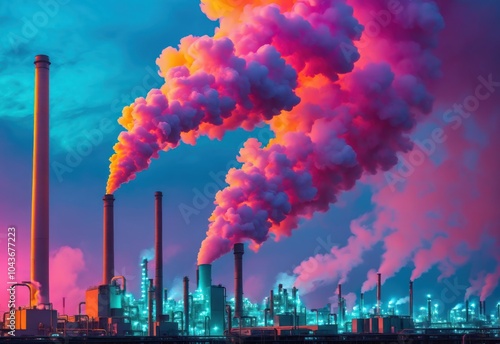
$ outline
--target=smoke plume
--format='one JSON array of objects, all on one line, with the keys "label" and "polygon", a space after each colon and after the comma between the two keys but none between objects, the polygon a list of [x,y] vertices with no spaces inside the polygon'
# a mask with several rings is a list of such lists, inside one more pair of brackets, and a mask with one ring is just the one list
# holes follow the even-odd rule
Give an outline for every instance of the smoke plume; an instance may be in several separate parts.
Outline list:
[{"label": "smoke plume", "polygon": [[[384,245],[381,265],[368,272],[362,291],[373,289],[376,284],[375,273],[380,272],[384,280],[393,276],[403,267],[412,264],[414,268],[409,279],[414,280],[436,266],[440,272],[439,279],[451,276],[462,266],[472,259],[481,259],[484,269],[471,278],[471,286],[466,292],[466,298],[477,294],[483,301],[497,288],[500,275],[500,259],[498,252],[500,217],[496,206],[500,201],[500,184],[497,176],[500,169],[497,148],[500,143],[498,133],[500,122],[498,114],[499,98],[493,95],[498,92],[500,85],[500,70],[495,60],[499,58],[498,44],[479,46],[472,52],[467,49],[476,39],[478,32],[466,34],[461,20],[465,15],[473,22],[499,23],[487,8],[476,8],[476,3],[466,1],[459,6],[442,5],[448,27],[443,38],[444,43],[437,53],[445,62],[443,68],[444,80],[433,84],[432,91],[437,97],[436,107],[440,110],[433,113],[429,119],[426,128],[415,134],[415,147],[410,153],[398,154],[399,165],[381,176],[369,178],[376,188],[372,200],[376,209],[350,224],[352,235],[344,247],[334,247],[329,253],[312,257],[303,261],[294,271],[297,276],[296,285],[303,286],[304,291],[310,291],[325,283],[335,283],[362,262],[363,254],[380,242]],[[364,224],[363,237],[354,225],[367,218],[375,220]],[[484,37],[486,43],[493,39],[493,30]],[[457,50],[465,52],[458,64],[456,54]],[[342,270],[342,276],[338,276],[338,269]],[[463,39],[457,40],[457,35]]]},{"label": "smoke plume", "polygon": [[[439,75],[439,63],[431,52],[443,23],[436,4],[425,1],[402,1],[399,6],[388,8],[385,1],[362,2],[334,0],[271,1],[261,0],[241,2],[220,0],[203,2],[202,7],[210,18],[220,20],[220,27],[213,37],[185,37],[177,48],[166,48],[156,62],[166,83],[124,109],[119,122],[127,130],[120,134],[111,161],[107,192],[112,193],[123,183],[135,178],[136,173],[148,167],[159,151],[175,148],[182,141],[193,145],[201,134],[221,139],[225,131],[241,127],[251,131],[260,122],[269,123],[276,136],[265,148],[255,139],[247,140],[238,158],[243,167],[229,170],[226,181],[230,185],[217,194],[209,228],[198,257],[198,263],[209,263],[228,252],[235,242],[247,239],[255,250],[272,235],[276,240],[283,236],[289,236],[301,218],[310,218],[314,213],[327,211],[340,192],[351,189],[362,175],[387,170],[397,163],[397,152],[408,152],[413,147],[408,135],[422,115],[431,111],[432,98],[424,85],[426,81]],[[380,27],[377,34],[368,30],[374,23]],[[381,20],[372,22],[372,12]]]}]

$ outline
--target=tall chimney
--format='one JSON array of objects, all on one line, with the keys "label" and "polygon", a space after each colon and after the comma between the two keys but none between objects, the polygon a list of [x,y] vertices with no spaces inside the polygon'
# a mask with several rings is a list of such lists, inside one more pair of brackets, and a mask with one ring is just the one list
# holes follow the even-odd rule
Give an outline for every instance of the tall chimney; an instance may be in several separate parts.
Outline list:
[{"label": "tall chimney", "polygon": [[409,283],[409,314],[410,318],[413,318],[413,281],[410,280]]},{"label": "tall chimney", "polygon": [[360,303],[359,308],[360,306],[359,313],[360,318],[364,318],[364,293],[361,293],[360,296]]},{"label": "tall chimney", "polygon": [[377,315],[381,316],[381,273],[377,273]]},{"label": "tall chimney", "polygon": [[270,308],[269,314],[270,312],[270,318],[273,319],[274,319],[274,291],[272,290],[270,290],[269,305],[269,310]]},{"label": "tall chimney", "polygon": [[342,307],[342,285],[340,284],[338,284],[338,306],[339,322],[342,326],[343,320],[342,314],[343,316]]},{"label": "tall chimney", "polygon": [[432,308],[431,299],[432,298],[428,297],[427,302],[428,321],[430,324],[432,321]]},{"label": "tall chimney", "polygon": [[[34,62],[35,66],[35,88],[34,111],[34,131],[33,154],[32,181],[32,208],[31,239],[31,281],[35,281],[40,284],[39,293],[41,303],[49,303],[49,207],[49,68],[50,64],[49,57],[45,55],[37,55]],[[34,293],[31,297],[34,299]]]},{"label": "tall chimney", "polygon": [[466,322],[469,322],[469,300],[466,300],[465,306],[466,310]]},{"label": "tall chimney", "polygon": [[481,318],[483,314],[483,304],[481,300],[479,302],[479,318]]},{"label": "tall chimney", "polygon": [[105,285],[110,284],[112,279],[114,275],[114,213],[113,204],[115,199],[112,194],[106,194],[103,199],[104,203],[103,214],[103,279],[102,284]]},{"label": "tall chimney", "polygon": [[235,288],[235,306],[234,317],[239,318],[243,317],[243,282],[242,261],[242,257],[244,253],[244,247],[243,243],[235,243],[234,246],[234,260],[235,264],[234,268]]},{"label": "tall chimney", "polygon": [[486,317],[487,317],[486,304],[484,299],[483,302],[483,315],[485,318],[485,320],[487,320]]},{"label": "tall chimney", "polygon": [[183,296],[184,310],[184,314],[185,320],[184,321],[185,335],[188,336],[189,334],[189,279],[186,275],[183,279]]},{"label": "tall chimney", "polygon": [[163,243],[162,236],[162,192],[157,191],[155,194],[155,289],[156,311],[156,321],[160,322],[162,317],[163,311],[163,300],[162,296],[163,290],[163,260],[162,247]]}]

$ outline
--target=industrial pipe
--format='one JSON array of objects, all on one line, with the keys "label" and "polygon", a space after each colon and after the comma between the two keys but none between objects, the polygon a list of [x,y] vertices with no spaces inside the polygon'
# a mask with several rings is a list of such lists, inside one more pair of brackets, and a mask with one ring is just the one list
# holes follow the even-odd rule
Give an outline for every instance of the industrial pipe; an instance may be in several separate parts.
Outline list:
[{"label": "industrial pipe", "polygon": [[413,317],[413,281],[410,280],[409,283],[409,314],[411,320]]},{"label": "industrial pipe", "polygon": [[226,311],[228,319],[227,325],[228,323],[228,333],[230,334],[232,327],[232,313],[230,305],[226,305]]},{"label": "industrial pipe", "polygon": [[432,323],[432,307],[430,295],[429,297],[428,295],[427,304],[428,320],[429,324]]},{"label": "industrial pipe", "polygon": [[162,320],[163,308],[163,300],[162,296],[163,288],[163,258],[162,247],[163,243],[162,236],[162,192],[158,191],[155,194],[155,288],[156,310],[156,321],[159,322]]},{"label": "industrial pipe", "polygon": [[186,275],[183,279],[183,291],[184,313],[185,321],[184,319],[185,327],[185,335],[188,336],[189,334],[189,279]]},{"label": "industrial pipe", "polygon": [[271,319],[274,319],[274,291],[272,290],[270,290],[269,304],[270,314]]},{"label": "industrial pipe", "polygon": [[242,261],[242,257],[244,253],[244,245],[241,243],[235,243],[234,246],[234,270],[235,286],[234,284],[235,292],[235,309],[234,313],[236,318],[241,318],[243,315],[243,282]]},{"label": "industrial pipe", "polygon": [[469,320],[469,300],[466,300],[465,306],[466,308],[466,321],[468,324]]},{"label": "industrial pipe", "polygon": [[120,275],[116,276],[114,276],[111,280],[111,284],[117,280],[121,279],[122,281],[122,286],[123,294],[127,293],[126,292],[126,278],[124,276]]},{"label": "industrial pipe", "polygon": [[360,307],[359,305],[360,309],[359,312],[360,318],[364,318],[364,293],[361,293],[360,296]]},{"label": "industrial pipe", "polygon": [[102,284],[105,285],[109,285],[114,275],[114,213],[113,204],[115,199],[112,194],[106,194],[103,199],[104,203],[103,216],[103,279]]},{"label": "industrial pipe", "polygon": [[[33,153],[32,182],[31,245],[31,281],[36,281],[39,285],[39,294],[41,303],[49,303],[49,203],[49,68],[50,64],[49,57],[45,55],[37,55],[34,62],[35,66],[34,130]],[[34,300],[34,294],[30,299]],[[32,294],[35,291],[31,289]]]},{"label": "industrial pipe", "polygon": [[377,311],[376,313],[379,317],[381,314],[381,273],[377,273]]},{"label": "industrial pipe", "polygon": [[343,323],[343,319],[342,304],[342,285],[340,284],[338,284],[338,305],[339,323],[341,324]]},{"label": "industrial pipe", "polygon": [[152,336],[154,335],[153,320],[153,300],[155,296],[153,284],[153,279],[149,279],[148,300],[148,336]]},{"label": "industrial pipe", "polygon": [[81,315],[81,306],[85,304],[86,306],[86,302],[84,301],[83,301],[79,303],[78,308],[78,315]]}]

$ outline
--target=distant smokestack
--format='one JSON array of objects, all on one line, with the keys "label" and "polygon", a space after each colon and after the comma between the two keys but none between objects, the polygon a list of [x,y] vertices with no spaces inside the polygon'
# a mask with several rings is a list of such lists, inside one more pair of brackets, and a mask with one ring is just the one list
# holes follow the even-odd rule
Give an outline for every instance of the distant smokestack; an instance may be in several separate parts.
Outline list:
[{"label": "distant smokestack", "polygon": [[196,289],[199,289],[199,267],[197,264],[196,271]]},{"label": "distant smokestack", "polygon": [[483,314],[483,305],[482,301],[479,301],[479,319]]},{"label": "distant smokestack", "polygon": [[342,324],[343,322],[342,301],[342,285],[340,284],[338,284],[338,305],[339,323]]},{"label": "distant smokestack", "polygon": [[[31,281],[35,281],[40,284],[39,293],[41,303],[49,303],[49,209],[49,68],[50,64],[49,57],[45,55],[37,55],[34,62],[35,66],[35,88],[34,111],[34,131],[33,152],[32,185],[31,262]],[[34,299],[34,293],[31,297]]]},{"label": "distant smokestack", "polygon": [[410,318],[413,318],[413,281],[410,280],[409,285],[409,314]]},{"label": "distant smokestack", "polygon": [[377,273],[377,315],[381,315],[381,273]]},{"label": "distant smokestack", "polygon": [[162,247],[163,243],[162,236],[162,192],[157,191],[155,194],[155,289],[156,311],[156,321],[160,322],[162,317],[163,311],[163,300],[162,296],[163,286],[163,260]]},{"label": "distant smokestack", "polygon": [[359,314],[361,318],[364,318],[364,293],[361,293],[360,296],[360,303],[359,308],[360,306]]},{"label": "distant smokestack", "polygon": [[104,203],[103,216],[103,279],[102,284],[110,284],[112,279],[114,275],[114,213],[113,204],[115,199],[112,194],[106,194],[103,199]]},{"label": "distant smokestack", "polygon": [[234,260],[235,264],[234,268],[235,288],[235,307],[234,316],[237,318],[241,318],[243,314],[243,282],[242,261],[242,257],[244,253],[244,245],[241,243],[235,243],[234,246]]},{"label": "distant smokestack", "polygon": [[269,304],[270,314],[271,319],[274,319],[274,291],[272,290],[270,290]]},{"label": "distant smokestack", "polygon": [[432,321],[432,308],[431,299],[429,296],[427,300],[427,304],[428,320],[430,324]]},{"label": "distant smokestack", "polygon": [[483,300],[483,316],[486,318],[487,315],[486,306],[485,300]]},{"label": "distant smokestack", "polygon": [[465,306],[466,308],[466,322],[469,322],[469,300],[466,300]]},{"label": "distant smokestack", "polygon": [[185,329],[185,335],[189,335],[189,279],[186,275],[183,279],[183,293],[184,309],[184,313],[185,321],[184,319]]}]

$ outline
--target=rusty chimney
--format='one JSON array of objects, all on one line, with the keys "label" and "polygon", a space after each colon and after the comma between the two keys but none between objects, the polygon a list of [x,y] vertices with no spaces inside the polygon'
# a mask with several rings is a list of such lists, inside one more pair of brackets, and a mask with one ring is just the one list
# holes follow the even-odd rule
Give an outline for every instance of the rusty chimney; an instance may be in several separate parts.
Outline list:
[{"label": "rusty chimney", "polygon": [[[35,281],[40,284],[39,293],[41,303],[49,303],[49,185],[49,68],[50,64],[49,57],[45,55],[37,55],[34,62],[35,66],[35,88],[34,111],[34,130],[33,153],[32,182],[32,214],[31,233],[31,281]],[[30,297],[34,299],[34,294]]]},{"label": "rusty chimney", "polygon": [[115,199],[112,194],[106,194],[103,199],[104,203],[103,214],[103,279],[102,284],[105,285],[110,284],[112,279],[114,275],[114,213],[113,204]]},{"label": "rusty chimney", "polygon": [[244,253],[244,247],[243,243],[235,243],[234,246],[234,260],[235,264],[234,268],[235,288],[235,306],[234,317],[239,318],[243,317],[243,282],[242,261],[242,257]]},{"label": "rusty chimney", "polygon": [[410,280],[409,283],[409,314],[410,318],[413,318],[413,281]]},{"label": "rusty chimney", "polygon": [[160,322],[162,317],[163,311],[163,300],[162,296],[163,286],[163,261],[162,246],[163,242],[162,237],[162,192],[158,191],[155,194],[155,289],[156,311],[156,321]]},{"label": "rusty chimney", "polygon": [[376,314],[380,316],[381,314],[381,273],[377,273],[377,310]]},{"label": "rusty chimney", "polygon": [[184,313],[184,317],[185,317],[184,321],[185,335],[188,336],[189,334],[189,279],[186,275],[183,279],[183,293]]}]

